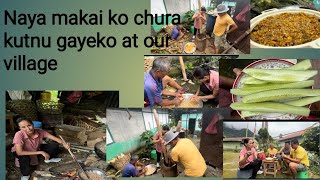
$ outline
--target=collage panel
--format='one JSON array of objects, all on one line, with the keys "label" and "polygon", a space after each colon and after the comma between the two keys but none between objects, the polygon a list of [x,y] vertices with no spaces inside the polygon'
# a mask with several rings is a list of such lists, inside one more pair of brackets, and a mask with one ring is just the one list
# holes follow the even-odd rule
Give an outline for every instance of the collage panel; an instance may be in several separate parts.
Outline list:
[{"label": "collage panel", "polygon": [[18,90],[6,91],[6,141],[5,145],[6,149],[6,179],[13,180],[21,179],[26,180],[31,179],[36,180],[61,179],[65,180],[74,179],[107,179],[106,171],[108,166],[106,162],[106,108],[119,108],[119,91],[69,91],[47,90],[36,91]]},{"label": "collage panel", "polygon": [[273,1],[265,1],[251,0],[251,13],[250,36],[251,40],[250,42],[251,48],[278,49],[287,50],[299,48],[305,48],[320,49],[320,4],[318,0],[311,1],[307,0],[293,1],[281,1],[277,0]]},{"label": "collage panel", "polygon": [[107,162],[110,168],[107,172],[109,177],[124,178],[128,177],[161,178],[201,177],[222,178],[222,155],[223,151],[222,142],[222,121],[219,120],[216,110],[212,109],[188,109],[184,108],[166,109],[152,109],[150,108],[136,109],[107,109]]},{"label": "collage panel", "polygon": [[151,49],[151,54],[165,55],[172,54],[206,55],[221,54],[250,54],[250,0],[185,0],[175,1],[167,0],[161,1],[155,0],[151,0],[151,13],[155,16],[153,25],[151,27],[151,35],[155,37],[156,44]]},{"label": "collage panel", "polygon": [[315,59],[314,60],[304,59],[280,59],[272,58],[266,59],[249,60],[245,59],[227,60],[220,60],[220,82],[219,107],[223,108],[228,112],[223,115],[223,119],[236,120],[320,120],[320,93],[319,89],[320,85],[320,61]]},{"label": "collage panel", "polygon": [[219,101],[219,59],[232,59],[237,57],[235,56],[157,56],[145,56],[144,61],[144,107],[182,108],[214,108],[218,107]]},{"label": "collage panel", "polygon": [[320,139],[320,121],[297,121],[293,122],[269,121],[249,121],[245,122],[233,121],[223,121],[223,178],[252,179],[300,179],[319,179],[320,175],[319,167],[320,149],[319,139]]}]

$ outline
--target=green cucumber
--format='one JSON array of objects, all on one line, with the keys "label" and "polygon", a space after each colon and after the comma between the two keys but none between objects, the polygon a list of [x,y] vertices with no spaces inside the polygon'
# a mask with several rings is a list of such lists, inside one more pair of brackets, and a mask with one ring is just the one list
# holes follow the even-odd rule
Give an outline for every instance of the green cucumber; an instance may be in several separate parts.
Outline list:
[{"label": "green cucumber", "polygon": [[287,68],[284,69],[297,70],[306,70],[311,69],[312,65],[310,60],[306,59],[308,60],[304,60],[294,65]]},{"label": "green cucumber", "polygon": [[269,90],[280,89],[298,88],[302,88],[309,87],[314,85],[314,80],[307,80],[309,81],[304,81],[296,82],[285,84],[268,84],[250,85],[246,85],[246,86],[242,88],[232,89],[230,91],[231,93],[236,95],[243,96],[255,93]]},{"label": "green cucumber", "polygon": [[[297,100],[286,102],[284,104],[295,106],[299,106],[300,107],[308,105],[313,103],[316,102],[320,101],[320,96],[316,96],[318,97],[308,97]],[[267,114],[262,112],[248,111],[241,111],[241,117],[244,118],[258,115]]]},{"label": "green cucumber", "polygon": [[292,106],[280,103],[274,102],[264,102],[262,103],[232,103],[230,106],[231,108],[235,110],[246,111],[254,111],[266,113],[286,113],[299,115],[304,116],[308,116],[310,112],[310,108]]},{"label": "green cucumber", "polygon": [[[308,59],[306,60],[304,60],[298,63],[287,68],[283,68],[285,69],[290,70],[307,70],[312,68],[312,65],[310,60]],[[266,84],[269,82],[261,80],[260,80],[250,76],[243,78],[242,83],[245,84]]]},{"label": "green cucumber", "polygon": [[267,84],[268,82],[257,79],[250,76],[246,76],[248,77],[243,78],[241,82],[244,84]]},{"label": "green cucumber", "polygon": [[320,89],[279,89],[277,90],[273,90],[260,92],[253,94],[245,96],[242,98],[242,102],[245,103],[263,102],[268,101],[272,101],[288,99],[294,98],[305,97],[316,96],[320,96]]},{"label": "green cucumber", "polygon": [[297,100],[286,102],[284,103],[286,104],[294,106],[305,106],[313,103],[316,102],[320,101],[320,96],[315,96],[317,97],[310,97],[302,98]]},{"label": "green cucumber", "polygon": [[319,72],[315,70],[295,71],[296,70],[277,69],[256,69],[250,68],[248,69],[244,69],[243,72],[257,79],[269,82],[289,82],[304,81],[314,76]]},{"label": "green cucumber", "polygon": [[264,112],[249,111],[241,111],[241,116],[240,114],[241,118],[243,118],[250,117],[259,115],[268,114]]}]

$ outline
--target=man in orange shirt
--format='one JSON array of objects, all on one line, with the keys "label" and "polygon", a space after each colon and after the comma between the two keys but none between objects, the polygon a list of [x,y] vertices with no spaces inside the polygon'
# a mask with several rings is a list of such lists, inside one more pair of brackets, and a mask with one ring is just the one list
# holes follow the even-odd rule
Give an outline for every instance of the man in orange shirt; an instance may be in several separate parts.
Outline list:
[{"label": "man in orange shirt", "polygon": [[[216,48],[216,52],[214,53],[218,54],[221,53],[221,48],[226,49],[226,34],[227,34],[237,29],[238,27],[231,17],[227,14],[227,12],[229,9],[224,4],[220,4],[219,6],[218,4],[216,11],[218,15],[214,26],[214,30],[213,32],[215,36],[215,41],[214,43]],[[231,29],[227,31],[228,26],[231,26]]]}]

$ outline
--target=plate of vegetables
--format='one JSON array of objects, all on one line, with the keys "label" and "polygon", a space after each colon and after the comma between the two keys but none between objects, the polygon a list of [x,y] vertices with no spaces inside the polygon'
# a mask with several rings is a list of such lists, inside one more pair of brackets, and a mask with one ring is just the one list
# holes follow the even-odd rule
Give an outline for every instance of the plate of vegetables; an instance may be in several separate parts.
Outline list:
[{"label": "plate of vegetables", "polygon": [[262,120],[289,120],[300,119],[304,116],[309,116],[310,110],[309,108],[311,104],[320,100],[320,89],[311,89],[315,82],[312,78],[317,75],[318,71],[312,69],[311,60],[304,60],[296,64],[286,60],[278,59],[266,59],[253,62],[242,70],[242,72],[236,79],[231,90],[233,104],[229,105],[232,109],[237,110],[239,114],[243,119]]}]

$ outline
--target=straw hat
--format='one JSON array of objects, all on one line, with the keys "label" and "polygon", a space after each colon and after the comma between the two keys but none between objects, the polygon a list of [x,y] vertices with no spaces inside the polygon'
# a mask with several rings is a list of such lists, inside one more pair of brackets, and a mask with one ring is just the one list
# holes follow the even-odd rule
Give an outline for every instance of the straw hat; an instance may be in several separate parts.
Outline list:
[{"label": "straw hat", "polygon": [[227,6],[223,4],[219,4],[216,9],[216,13],[224,13],[228,11],[229,9],[230,8],[226,7]]},{"label": "straw hat", "polygon": [[173,131],[167,131],[169,132],[165,133],[164,137],[164,141],[165,141],[164,145],[167,145],[169,143],[179,135],[179,132],[174,133]]}]

